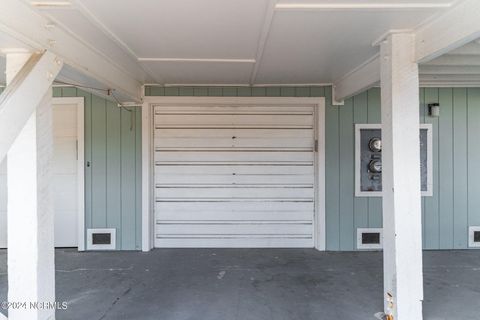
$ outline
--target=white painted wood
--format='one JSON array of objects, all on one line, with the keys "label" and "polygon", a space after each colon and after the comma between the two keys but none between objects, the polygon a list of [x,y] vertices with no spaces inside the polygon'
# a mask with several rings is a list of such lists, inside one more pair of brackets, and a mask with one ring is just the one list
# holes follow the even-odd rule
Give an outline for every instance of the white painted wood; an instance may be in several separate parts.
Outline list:
[{"label": "white painted wood", "polygon": [[[85,237],[84,232],[84,107],[84,99],[79,97],[69,97],[65,98],[52,98],[53,112],[53,128],[54,140],[52,166],[52,178],[55,223],[55,247],[78,247],[80,251],[84,250]],[[7,248],[7,160],[1,164],[0,175],[0,248]]]},{"label": "white painted wood", "polygon": [[355,1],[343,3],[335,3],[331,2],[323,3],[294,3],[289,0],[287,1],[283,1],[275,6],[276,10],[320,10],[332,11],[337,10],[360,11],[366,10],[370,11],[373,10],[379,10],[383,11],[388,10],[398,10],[419,9],[442,8],[448,8],[453,5],[453,1],[437,1],[407,2],[387,2],[385,1],[380,3],[376,1],[362,1],[362,3],[355,3]]},{"label": "white painted wood", "polygon": [[[375,191],[361,191],[360,184],[361,184],[360,177],[360,167],[361,163],[360,154],[361,147],[360,138],[361,138],[360,133],[362,129],[381,129],[383,125],[379,124],[355,124],[355,197],[381,197],[383,192]],[[421,192],[421,196],[433,196],[433,147],[432,124],[419,124],[420,129],[426,129],[427,131],[427,190]]]},{"label": "white painted wood", "polygon": [[470,226],[468,230],[469,247],[472,248],[480,248],[480,242],[475,242],[474,236],[475,232],[480,232],[480,226]]},{"label": "white painted wood", "polygon": [[[9,84],[0,97],[0,126],[1,130],[0,139],[0,161],[3,160],[14,140],[33,112],[58,73],[62,66],[62,62],[58,57],[48,51],[40,54],[33,54],[28,60],[24,66],[19,70],[18,65],[12,65],[7,60],[7,81]],[[18,71],[14,77],[8,69]],[[24,58],[26,53],[20,53]]]},{"label": "white painted wood", "polygon": [[384,275],[385,313],[398,320],[422,320],[423,282],[422,257],[422,234],[420,178],[419,118],[418,113],[419,97],[418,66],[415,62],[415,36],[411,34],[391,34],[381,44],[382,132],[382,156],[383,170],[382,174],[383,194]]},{"label": "white painted wood", "polygon": [[133,78],[107,58],[94,49],[95,43],[88,45],[80,40],[74,35],[58,27],[46,28],[45,25],[51,25],[51,20],[34,11],[28,4],[21,1],[11,0],[3,0],[0,15],[0,30],[18,39],[32,47],[41,50],[44,48],[48,48],[68,64],[95,78],[106,84],[110,87],[117,90],[118,95],[122,94],[126,97],[135,101],[140,101],[141,91],[141,82],[144,79],[137,79]]},{"label": "white painted wood", "polygon": [[[381,228],[357,228],[356,241],[357,245],[357,249],[362,250],[379,250],[383,248],[383,229]],[[380,235],[380,240],[379,244],[366,244],[362,243],[362,234],[364,233],[379,233]]]},{"label": "white painted wood", "polygon": [[[54,174],[54,187],[59,191],[54,193],[55,201],[54,209],[55,221],[55,247],[78,247],[79,252],[85,250],[85,210],[84,205],[85,201],[84,168],[84,98],[78,97],[67,97],[65,98],[52,98],[54,119],[53,117],[54,135],[54,157],[52,165],[52,169]],[[61,150],[62,145],[66,145],[70,150],[65,154],[69,159],[69,166],[68,170],[62,170],[66,163],[65,161],[55,162],[56,157]],[[69,209],[63,211],[57,204],[64,203],[64,207]],[[68,192],[71,197],[64,197],[64,192]],[[62,179],[63,183],[57,183],[55,179]]]},{"label": "white painted wood", "polygon": [[268,235],[260,235],[255,237],[251,236],[246,238],[242,237],[228,238],[230,237],[217,238],[197,237],[193,243],[192,238],[182,238],[178,237],[174,238],[159,238],[155,239],[155,247],[170,248],[252,248],[303,248],[311,246],[311,239],[308,237],[295,236],[285,237],[286,236],[279,237]]},{"label": "white painted wood", "polygon": [[415,43],[416,50],[415,57],[415,61],[419,62],[427,62],[450,51],[458,48],[480,37],[480,22],[478,18],[480,14],[480,2],[476,0],[465,0],[458,3],[458,4],[421,27],[415,31],[416,38]]},{"label": "white painted wood", "polygon": [[144,101],[142,105],[142,185],[142,197],[141,201],[142,211],[142,251],[147,252],[151,250],[154,246],[154,207],[152,175],[154,171],[153,168],[154,164],[153,157],[154,153],[152,152],[153,146],[153,109],[151,105],[148,101]]},{"label": "white painted wood", "polygon": [[[158,182],[143,186],[154,190],[156,195],[149,203],[142,202],[144,209],[154,204],[156,214],[155,223],[157,230],[181,230],[181,234],[165,236],[157,233],[154,242],[154,246],[171,247],[190,247],[195,246],[212,247],[312,247],[316,245],[313,238],[313,230],[316,226],[314,213],[316,197],[314,189],[317,156],[313,156],[314,138],[314,115],[318,112],[311,107],[321,105],[319,117],[324,118],[324,98],[318,98],[221,98],[175,97],[155,98],[147,97],[144,106],[145,115],[151,117],[145,123],[167,116],[175,116],[178,128],[162,128],[151,130],[143,144],[158,152],[149,152],[149,157],[155,156],[153,178]],[[249,122],[259,116],[263,116],[267,122],[269,117],[282,116],[289,123],[295,125],[305,117],[309,118],[308,127],[299,129],[275,127],[270,129],[259,129]],[[208,122],[198,125],[192,120],[201,115],[220,116],[224,122],[235,124],[223,130],[224,124],[208,127]],[[265,232],[276,222],[283,228],[280,235],[258,235],[255,230]],[[295,231],[299,224],[309,226],[309,234],[298,237],[289,235],[288,228]],[[294,138],[303,144],[294,153],[279,142],[284,138],[286,144]],[[232,144],[224,144],[231,133],[236,133],[240,144],[245,143],[239,148]],[[217,232],[207,238],[201,233],[191,233],[193,226],[201,230]],[[192,146],[192,141],[182,144],[182,137],[197,138],[198,146]],[[144,228],[143,233],[147,243],[153,233],[147,235]],[[188,119],[190,126],[182,125],[182,119]],[[151,219],[151,215],[144,215],[144,221]],[[254,140],[255,146],[244,144]],[[169,146],[157,147],[165,142]],[[268,152],[269,144],[275,145]],[[249,127],[239,129],[242,124]],[[215,137],[215,131],[221,133]],[[318,224],[324,227],[324,221]],[[225,229],[220,226],[232,226]],[[320,213],[324,218],[324,210]]]},{"label": "white painted wood", "polygon": [[315,131],[316,142],[315,155],[315,205],[314,228],[314,240],[316,249],[322,251],[326,251],[326,219],[325,196],[325,148],[326,139],[325,128],[325,99],[323,99],[315,106],[315,118],[316,122]]},{"label": "white painted wood", "polygon": [[[22,85],[31,81],[29,91],[28,86],[23,89],[28,99],[18,101],[12,106],[25,111],[32,110],[25,124],[21,118],[12,118],[11,121],[19,121],[23,127],[8,151],[7,185],[8,189],[8,241],[9,245],[8,264],[8,301],[12,302],[23,301],[30,301],[44,303],[55,301],[55,270],[53,237],[54,228],[51,192],[51,177],[50,166],[52,146],[52,110],[51,106],[52,92],[50,85],[59,69],[58,64],[54,76],[49,78],[47,72],[43,72],[43,77],[47,77],[48,84],[38,74],[37,81],[32,81],[35,76],[35,67],[29,69],[27,65],[33,61],[25,54],[9,53],[7,57],[7,80],[10,90],[9,94],[14,97],[22,92]],[[15,320],[32,319],[53,319],[55,315],[55,309],[18,308],[20,309],[9,309],[9,319]],[[50,55],[44,55],[33,60],[35,65],[43,57],[54,58]],[[28,68],[23,67],[13,78],[15,72],[23,62]],[[34,90],[32,86],[38,86],[37,90],[44,89],[43,93]],[[35,106],[31,108],[18,103],[29,104]],[[34,95],[27,95],[30,91],[34,91]]]},{"label": "white painted wood", "polygon": [[368,89],[376,85],[380,80],[380,63],[379,56],[375,55],[364,63],[337,81],[333,85],[335,94],[334,99],[339,102]]},{"label": "white painted wood", "polygon": [[0,248],[7,248],[7,158],[5,158],[4,161],[0,162]]},{"label": "white painted wood", "polygon": [[[237,107],[212,107],[206,114],[195,110],[174,115],[170,108],[164,113],[160,105],[155,110],[155,122],[157,128],[154,133],[156,168],[171,168],[187,161],[197,167],[207,166],[214,169],[231,169],[227,162],[235,162],[234,168],[242,168],[245,174],[252,175],[249,164],[260,161],[270,170],[287,161],[294,167],[308,155],[311,177],[313,181],[313,132],[313,107],[304,115],[288,114],[289,109],[295,111],[296,107],[283,108],[279,116],[273,110],[263,107],[250,106],[241,110],[241,114],[235,114]],[[162,211],[156,211],[156,237],[190,237],[193,243],[200,236],[207,235],[212,238],[221,239],[224,235],[231,238],[274,234],[280,238],[284,235],[300,235],[311,239],[309,246],[313,246],[313,209],[308,220],[300,225],[297,221],[305,221],[292,210],[290,220],[278,220],[278,216],[270,216],[271,220],[259,220],[251,221],[246,219],[223,220],[228,212],[222,212],[215,208],[217,204],[239,201],[249,203],[257,213],[262,206],[254,208],[254,204],[259,204],[273,200],[294,204],[303,201],[314,202],[314,184],[297,184],[285,179],[284,184],[272,184],[266,175],[263,181],[247,184],[239,184],[235,180],[230,183],[215,183],[215,175],[210,176],[209,182],[203,185],[194,179],[183,184],[167,184],[155,174],[155,196],[157,202],[178,203],[188,202],[210,204],[212,214],[217,213],[211,220],[199,220],[192,210],[190,220],[165,220]],[[163,134],[165,126],[173,123],[177,128],[174,135],[192,137],[188,144],[177,138],[171,141]],[[307,128],[299,135],[299,129],[283,129],[285,125],[295,127],[303,125]],[[259,124],[271,127],[276,129],[256,129]],[[163,141],[170,144],[168,148],[158,146]],[[224,136],[223,144],[218,144],[217,139]],[[258,245],[263,245],[264,240],[259,239]],[[303,148],[294,148],[295,142]],[[239,212],[238,216],[249,212]],[[236,172],[232,172],[232,176],[236,177]],[[256,141],[252,145],[251,139]],[[227,127],[231,129],[221,129]]]},{"label": "white painted wood", "polygon": [[250,78],[250,84],[255,84],[256,76],[260,67],[263,54],[270,30],[275,11],[275,7],[278,0],[269,0],[267,6],[264,19],[263,20],[263,24],[257,47],[256,56],[256,62],[252,71]]}]

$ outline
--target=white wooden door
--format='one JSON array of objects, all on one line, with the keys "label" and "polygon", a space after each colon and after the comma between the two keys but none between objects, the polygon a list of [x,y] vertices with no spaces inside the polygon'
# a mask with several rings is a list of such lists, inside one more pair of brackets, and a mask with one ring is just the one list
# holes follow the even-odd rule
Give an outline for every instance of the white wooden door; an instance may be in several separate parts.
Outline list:
[{"label": "white wooden door", "polygon": [[154,111],[154,137],[155,247],[313,247],[314,195],[314,106],[229,106],[155,106]]},{"label": "white wooden door", "polygon": [[53,107],[53,134],[54,146],[52,164],[52,170],[53,196],[55,215],[55,247],[76,247],[78,242],[77,226],[78,220],[77,186],[78,182],[77,161],[78,157],[77,146],[77,104],[55,104]]},{"label": "white wooden door", "polygon": [[[61,104],[55,103],[53,106],[53,138],[54,143],[52,165],[52,173],[53,195],[55,219],[55,247],[77,247],[78,241],[78,192],[77,188],[78,180],[77,156],[78,158],[77,145],[77,136],[78,104],[74,103],[69,103]],[[6,176],[7,160],[0,164],[0,248],[7,248],[7,180]]]}]

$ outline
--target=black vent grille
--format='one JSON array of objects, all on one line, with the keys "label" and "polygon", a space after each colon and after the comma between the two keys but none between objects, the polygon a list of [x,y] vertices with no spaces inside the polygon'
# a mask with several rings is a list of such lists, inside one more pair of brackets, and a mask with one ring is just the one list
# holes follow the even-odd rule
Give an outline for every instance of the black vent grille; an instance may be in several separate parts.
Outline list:
[{"label": "black vent grille", "polygon": [[95,245],[110,245],[111,243],[111,233],[93,233],[92,236],[92,244]]},{"label": "black vent grille", "polygon": [[380,244],[380,233],[378,232],[363,232],[362,235],[362,244]]},{"label": "black vent grille", "polygon": [[475,243],[480,243],[480,231],[474,231],[474,234],[473,239]]}]

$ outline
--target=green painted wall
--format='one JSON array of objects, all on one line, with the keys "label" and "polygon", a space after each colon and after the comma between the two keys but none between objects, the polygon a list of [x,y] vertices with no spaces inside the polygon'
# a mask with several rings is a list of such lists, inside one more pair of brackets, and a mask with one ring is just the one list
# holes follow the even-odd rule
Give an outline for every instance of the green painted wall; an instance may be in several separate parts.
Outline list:
[{"label": "green painted wall", "polygon": [[[468,225],[480,225],[480,171],[478,167],[480,157],[480,88],[421,88],[419,114],[421,122],[433,123],[433,150],[434,196],[422,198],[423,240],[425,249],[465,249],[468,245]],[[326,97],[326,204],[327,250],[356,250],[356,227],[382,227],[382,202],[380,198],[354,198],[354,123],[380,123],[380,89],[374,88],[347,100],[343,106],[331,106],[331,87],[271,87],[263,88],[233,87],[145,87],[146,96],[269,96]],[[439,118],[431,118],[426,115],[426,103],[441,102],[441,114]]]},{"label": "green painted wall", "polygon": [[85,168],[85,194],[86,228],[116,228],[117,232],[116,244],[119,250],[132,250],[141,249],[141,109],[133,107],[126,110],[117,107],[115,103],[79,89],[69,87],[53,89],[53,97],[85,97],[85,160],[90,162],[92,166]]}]

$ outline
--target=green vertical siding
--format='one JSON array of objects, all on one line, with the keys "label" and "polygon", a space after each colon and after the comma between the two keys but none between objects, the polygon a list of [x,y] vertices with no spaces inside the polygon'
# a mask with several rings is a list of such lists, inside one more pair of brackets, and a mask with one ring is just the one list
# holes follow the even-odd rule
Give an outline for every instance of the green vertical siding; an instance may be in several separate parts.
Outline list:
[{"label": "green vertical siding", "polygon": [[117,228],[116,236],[117,250],[137,250],[141,248],[141,108],[132,108],[120,109],[115,103],[79,89],[68,87],[56,87],[53,91],[53,97],[85,97],[85,161],[92,165],[85,167],[85,218],[86,228]]},{"label": "green vertical siding", "polygon": [[[435,249],[468,248],[467,230],[469,225],[480,225],[480,170],[476,169],[480,161],[480,145],[477,140],[480,135],[480,88],[420,88],[419,118],[421,123],[433,123],[433,149],[434,197],[422,197],[423,244],[425,249]],[[327,250],[356,250],[356,229],[360,227],[382,227],[382,202],[380,197],[364,198],[354,198],[354,124],[359,123],[380,123],[380,88],[373,88],[347,100],[343,106],[331,106],[331,89],[327,87],[272,87],[260,88],[238,87],[209,87],[167,88],[147,86],[144,93],[148,96],[178,95],[183,96],[245,96],[326,97],[326,222]],[[427,104],[433,102],[441,102],[441,114],[439,118],[430,118],[427,113]]]}]

